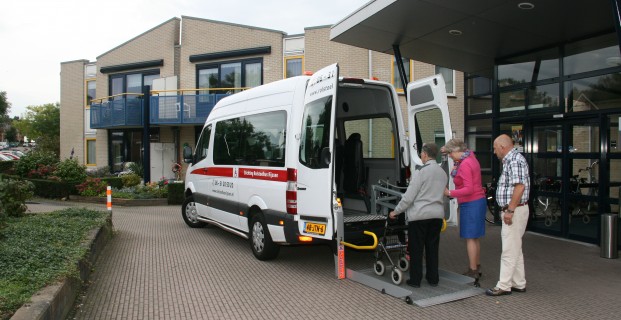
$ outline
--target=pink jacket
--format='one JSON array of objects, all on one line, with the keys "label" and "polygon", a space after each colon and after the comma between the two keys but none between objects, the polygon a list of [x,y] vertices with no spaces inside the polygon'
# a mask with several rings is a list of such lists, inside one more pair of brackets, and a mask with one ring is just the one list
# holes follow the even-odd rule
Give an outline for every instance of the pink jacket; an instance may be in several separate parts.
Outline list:
[{"label": "pink jacket", "polygon": [[485,197],[485,193],[482,185],[480,165],[473,152],[471,155],[463,160],[459,167],[456,175],[454,178],[455,190],[450,191],[450,196],[457,199],[458,203],[470,202],[471,201],[478,200]]}]

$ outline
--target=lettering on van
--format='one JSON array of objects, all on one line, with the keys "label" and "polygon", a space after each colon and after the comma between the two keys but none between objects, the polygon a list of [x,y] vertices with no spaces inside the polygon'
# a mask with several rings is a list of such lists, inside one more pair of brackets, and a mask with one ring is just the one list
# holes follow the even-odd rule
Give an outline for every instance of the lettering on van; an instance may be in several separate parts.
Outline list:
[{"label": "lettering on van", "polygon": [[333,84],[330,84],[319,88],[318,89],[311,92],[310,95],[311,97],[317,94],[323,93],[324,92],[329,91],[333,89]]},{"label": "lettering on van", "polygon": [[282,170],[270,170],[252,169],[240,168],[239,173],[239,177],[242,178],[262,180],[276,181],[285,182],[286,180],[286,171]]},{"label": "lettering on van", "polygon": [[234,183],[229,181],[223,181],[214,179],[213,181],[213,185],[215,186],[227,188],[232,188],[234,187]]}]

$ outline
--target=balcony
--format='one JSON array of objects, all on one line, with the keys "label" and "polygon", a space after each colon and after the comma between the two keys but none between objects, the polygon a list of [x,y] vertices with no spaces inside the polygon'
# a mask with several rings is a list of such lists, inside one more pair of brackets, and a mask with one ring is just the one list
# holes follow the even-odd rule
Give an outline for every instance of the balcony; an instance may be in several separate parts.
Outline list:
[{"label": "balcony", "polygon": [[143,97],[139,94],[121,94],[119,95],[93,100],[90,110],[90,125],[92,129],[103,129],[129,127],[143,127]]},{"label": "balcony", "polygon": [[[150,124],[156,125],[173,124],[178,125],[185,124],[200,125],[204,124],[207,117],[217,102],[237,91],[243,90],[245,88],[232,88],[228,89],[217,89],[220,93],[185,94],[188,90],[196,93],[197,89],[164,91],[154,91],[150,101]],[[199,89],[203,91],[208,89]]]}]

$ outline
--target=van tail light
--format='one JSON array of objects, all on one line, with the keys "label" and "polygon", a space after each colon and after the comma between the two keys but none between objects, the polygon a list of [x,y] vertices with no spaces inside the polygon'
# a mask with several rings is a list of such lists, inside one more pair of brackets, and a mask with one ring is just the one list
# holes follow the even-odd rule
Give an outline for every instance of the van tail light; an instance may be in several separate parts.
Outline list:
[{"label": "van tail light", "polygon": [[287,168],[287,175],[286,198],[286,212],[289,214],[297,214],[297,169]]},{"label": "van tail light", "polygon": [[405,168],[405,175],[407,180],[409,180],[411,177],[411,171],[409,166]]}]

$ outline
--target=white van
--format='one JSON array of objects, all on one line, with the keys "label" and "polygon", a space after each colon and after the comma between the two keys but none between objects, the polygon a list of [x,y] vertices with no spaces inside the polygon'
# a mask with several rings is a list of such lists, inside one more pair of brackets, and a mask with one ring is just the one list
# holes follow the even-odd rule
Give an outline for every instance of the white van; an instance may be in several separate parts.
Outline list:
[{"label": "white van", "polygon": [[[182,217],[190,227],[202,227],[210,223],[250,240],[253,253],[260,261],[275,258],[281,245],[321,243],[334,243],[338,223],[344,223],[344,241],[358,243],[369,238],[363,234],[364,230],[381,232],[386,217],[370,206],[370,185],[380,180],[403,186],[407,184],[410,163],[421,164],[417,152],[410,152],[417,141],[436,142],[439,134],[450,139],[451,132],[443,80],[437,76],[426,81],[425,88],[435,81],[433,91],[424,91],[416,106],[408,106],[409,113],[434,110],[433,121],[423,120],[424,133],[431,132],[430,137],[416,137],[415,130],[407,137],[396,90],[388,83],[371,80],[338,78],[338,64],[333,64],[310,76],[302,76],[281,80],[244,91],[221,100],[209,114],[194,152],[188,147],[184,148],[184,161],[188,163],[185,182],[185,201],[182,207]],[[441,92],[442,103],[430,98],[436,91]],[[341,210],[344,222],[337,221],[336,212]],[[411,116],[409,128],[418,126]],[[419,89],[408,86],[408,94]],[[447,213],[448,221],[454,218]]]}]

